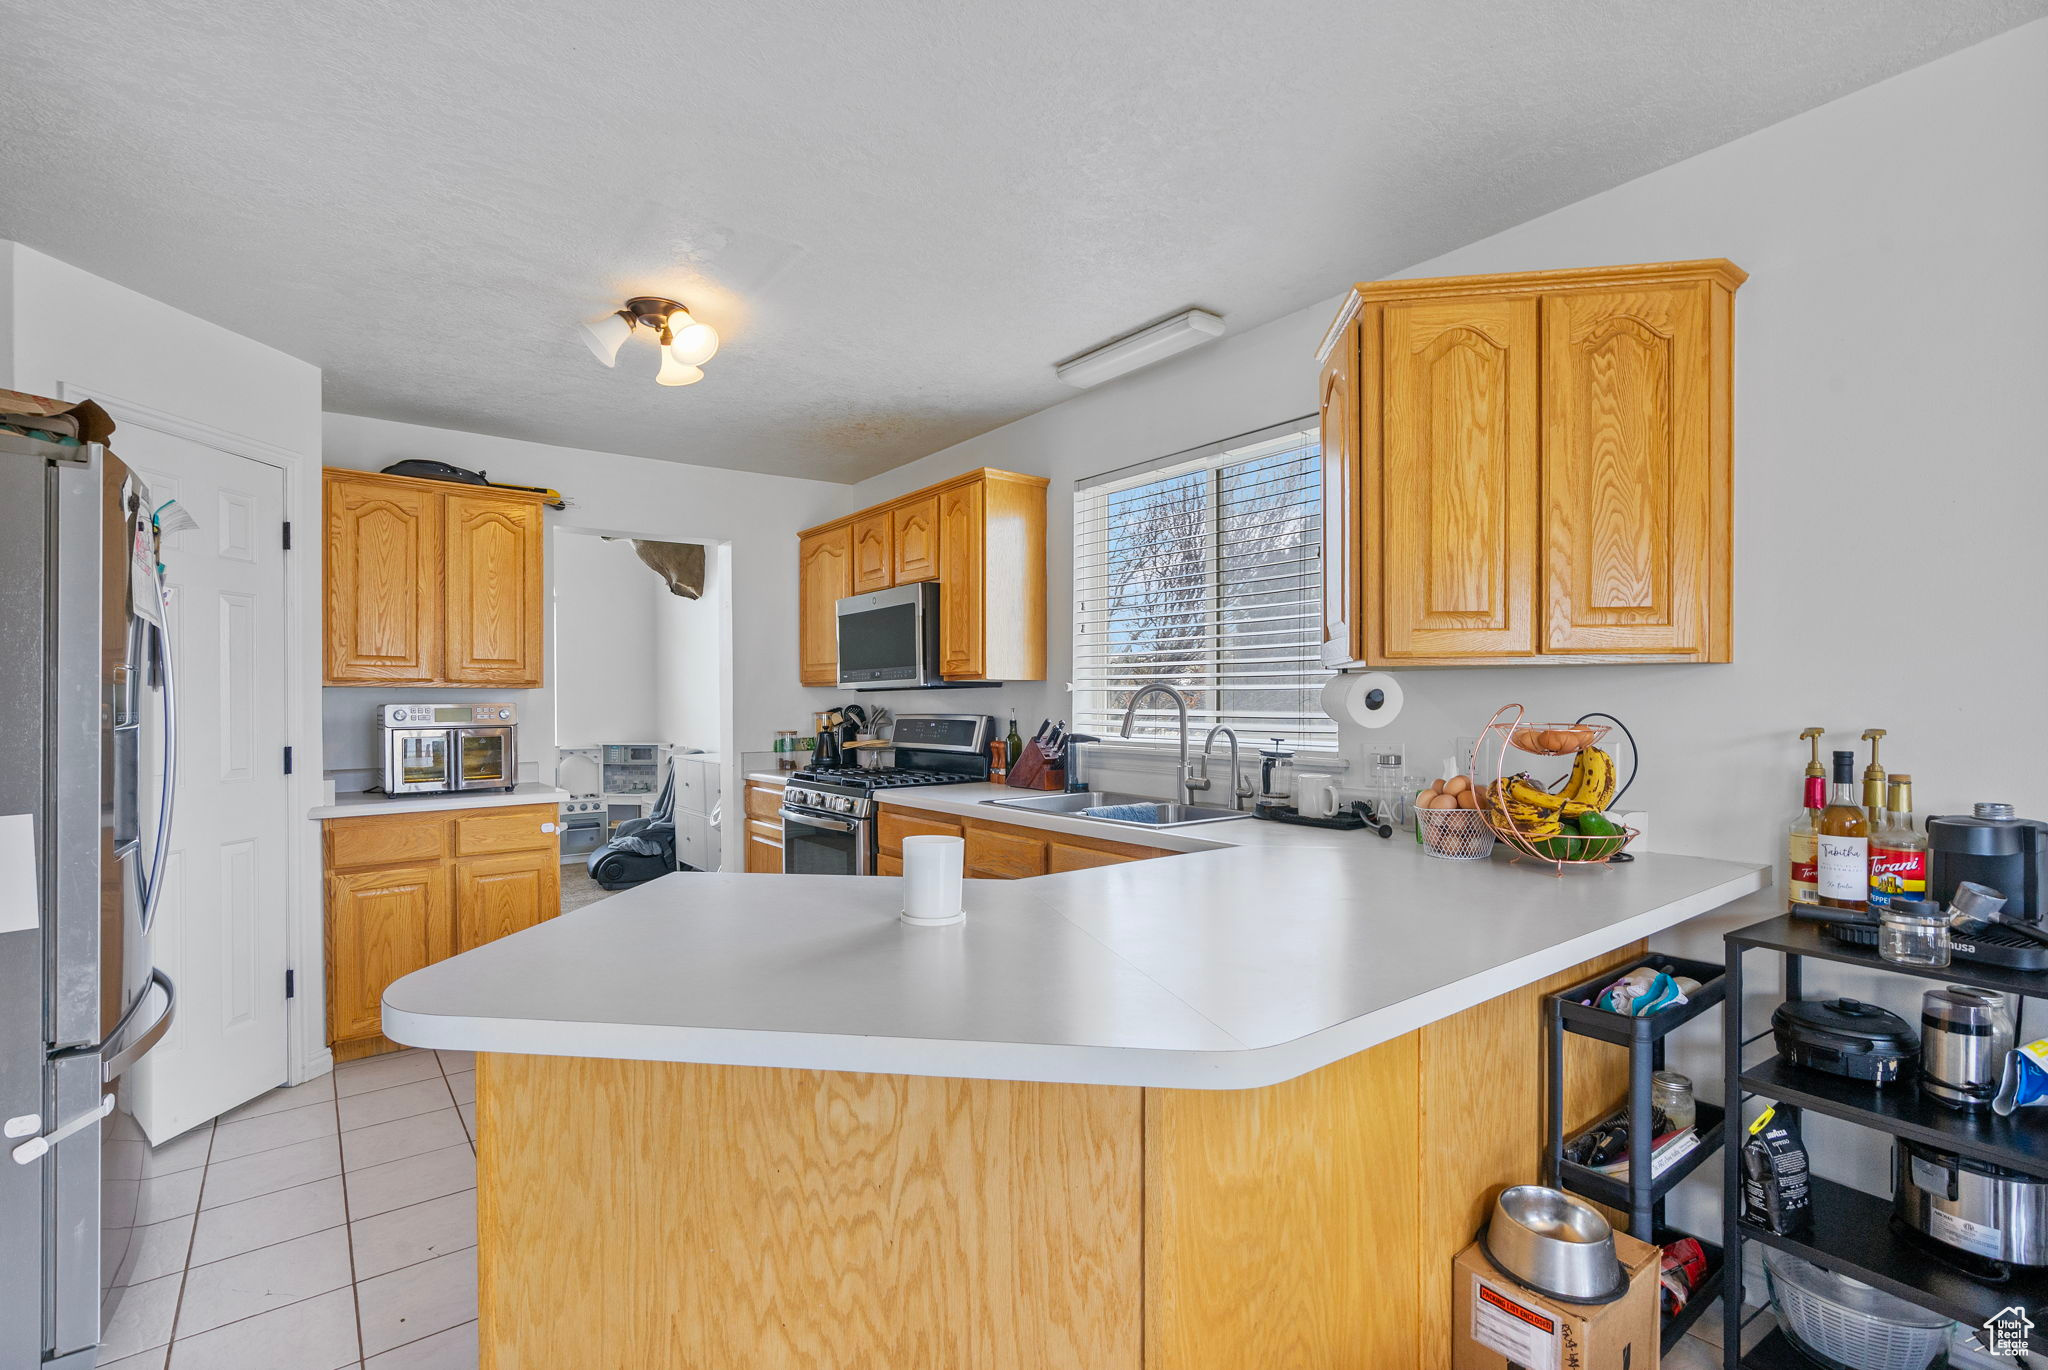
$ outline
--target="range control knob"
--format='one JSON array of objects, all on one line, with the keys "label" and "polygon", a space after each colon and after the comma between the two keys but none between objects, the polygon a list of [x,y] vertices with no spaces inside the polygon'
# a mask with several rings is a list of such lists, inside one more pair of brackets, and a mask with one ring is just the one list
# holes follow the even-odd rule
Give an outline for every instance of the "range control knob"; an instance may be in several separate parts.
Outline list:
[{"label": "range control knob", "polygon": [[510,708],[500,708],[497,713],[498,719],[509,719],[511,715]]}]

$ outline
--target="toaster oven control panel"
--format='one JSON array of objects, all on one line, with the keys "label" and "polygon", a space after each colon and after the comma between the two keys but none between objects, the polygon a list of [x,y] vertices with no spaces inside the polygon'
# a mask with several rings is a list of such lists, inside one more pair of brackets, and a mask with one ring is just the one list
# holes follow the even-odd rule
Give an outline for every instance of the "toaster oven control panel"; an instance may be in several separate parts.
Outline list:
[{"label": "toaster oven control panel", "polygon": [[506,704],[466,704],[454,705],[430,703],[426,704],[396,704],[381,706],[381,722],[385,727],[464,726],[484,724],[504,725],[516,722],[516,708]]}]

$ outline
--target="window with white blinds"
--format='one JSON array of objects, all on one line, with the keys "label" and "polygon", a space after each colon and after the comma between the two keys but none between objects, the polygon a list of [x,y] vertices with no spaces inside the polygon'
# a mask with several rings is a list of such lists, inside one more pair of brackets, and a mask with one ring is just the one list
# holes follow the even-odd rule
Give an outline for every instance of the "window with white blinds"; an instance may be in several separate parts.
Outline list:
[{"label": "window with white blinds", "polygon": [[[1311,747],[1335,745],[1336,727],[1319,706],[1319,692],[1332,673],[1320,664],[1322,629],[1320,562],[1321,493],[1318,427],[1312,417],[1140,467],[1132,467],[1081,483],[1075,494],[1074,708],[1076,730],[1113,738],[1132,696],[1148,683],[1170,684],[1188,696],[1195,744],[1218,721],[1233,726],[1248,747],[1273,736]],[[1138,711],[1132,738],[1177,740],[1177,715],[1170,699],[1155,694]]]}]

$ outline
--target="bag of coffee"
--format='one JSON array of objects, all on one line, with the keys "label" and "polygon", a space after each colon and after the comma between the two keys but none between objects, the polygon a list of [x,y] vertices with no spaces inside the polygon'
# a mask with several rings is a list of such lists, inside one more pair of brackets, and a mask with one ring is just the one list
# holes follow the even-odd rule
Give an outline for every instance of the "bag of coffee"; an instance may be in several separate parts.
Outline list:
[{"label": "bag of coffee", "polygon": [[1797,1109],[1775,1106],[1766,1108],[1750,1126],[1741,1150],[1742,1187],[1741,1220],[1780,1235],[1799,1236],[1809,1233],[1811,1224],[1808,1157],[1799,1134]]}]

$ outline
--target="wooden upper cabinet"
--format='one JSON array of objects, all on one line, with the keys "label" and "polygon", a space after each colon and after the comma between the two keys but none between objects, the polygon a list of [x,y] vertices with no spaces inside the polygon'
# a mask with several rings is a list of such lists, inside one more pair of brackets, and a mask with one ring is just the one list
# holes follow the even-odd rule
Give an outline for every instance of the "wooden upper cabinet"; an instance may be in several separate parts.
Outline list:
[{"label": "wooden upper cabinet", "polygon": [[1544,498],[1548,608],[1543,650],[1554,653],[1665,654],[1727,659],[1726,613],[1716,611],[1716,593],[1727,582],[1727,467],[1714,459],[1715,383],[1707,284],[1649,291],[1586,292],[1545,298],[1545,427]]},{"label": "wooden upper cabinet", "polygon": [[857,594],[890,588],[894,584],[893,523],[889,510],[855,518],[851,526],[852,556],[851,593]]},{"label": "wooden upper cabinet", "polygon": [[939,495],[940,553],[941,674],[948,679],[986,678],[985,562],[984,553],[985,508],[984,491],[979,482],[950,487]]},{"label": "wooden upper cabinet", "polygon": [[892,583],[900,585],[939,578],[938,500],[936,496],[926,496],[899,504],[892,512],[894,561]]},{"label": "wooden upper cabinet", "polygon": [[446,678],[452,682],[529,687],[541,686],[544,630],[541,505],[529,499],[451,493],[445,497],[446,601],[445,634]]},{"label": "wooden upper cabinet", "polygon": [[1732,296],[1747,276],[1729,262],[1712,260],[1496,276],[1361,284],[1324,340],[1321,391],[1325,477],[1325,661],[1386,666],[1569,661],[1728,661],[1731,657]]},{"label": "wooden upper cabinet", "polygon": [[1385,307],[1382,324],[1383,418],[1377,451],[1365,466],[1379,493],[1382,652],[1391,660],[1448,656],[1522,657],[1535,651],[1536,545],[1538,516],[1537,303],[1532,298],[1399,302]]},{"label": "wooden upper cabinet", "polygon": [[1319,382],[1322,489],[1322,530],[1323,664],[1339,668],[1363,660],[1362,621],[1357,612],[1360,593],[1359,524],[1359,371],[1361,363],[1361,326],[1354,311],[1337,324],[1338,336],[1326,355]]},{"label": "wooden upper cabinet", "polygon": [[804,685],[836,685],[836,599],[849,595],[926,581],[939,582],[939,673],[947,680],[1042,680],[1045,675],[1045,530],[1047,481],[1043,478],[984,468],[799,535],[800,678]]},{"label": "wooden upper cabinet", "polygon": [[354,473],[329,470],[323,480],[325,512],[325,677],[328,684],[432,683],[441,676],[441,493],[410,482],[367,480]]},{"label": "wooden upper cabinet", "polygon": [[325,683],[333,685],[408,683],[420,685],[538,687],[544,682],[543,504],[537,495],[330,468],[324,474]]},{"label": "wooden upper cabinet", "polygon": [[836,602],[852,593],[852,533],[849,525],[842,524],[802,535],[799,548],[799,656],[801,684],[808,686],[836,686],[838,681]]}]

